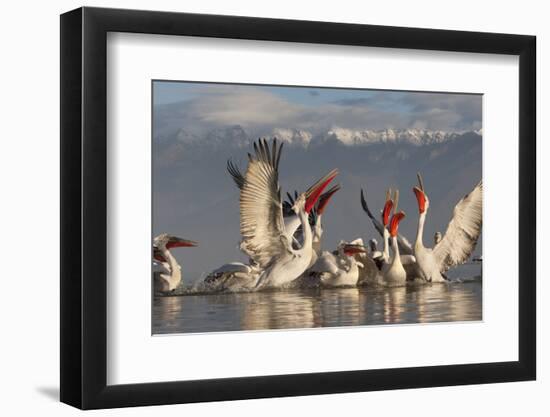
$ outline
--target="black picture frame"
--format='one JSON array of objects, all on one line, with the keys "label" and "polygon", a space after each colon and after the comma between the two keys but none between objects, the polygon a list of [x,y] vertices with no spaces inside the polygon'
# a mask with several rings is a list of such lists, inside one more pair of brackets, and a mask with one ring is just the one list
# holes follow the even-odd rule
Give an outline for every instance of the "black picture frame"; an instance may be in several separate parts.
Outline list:
[{"label": "black picture frame", "polygon": [[[61,401],[82,409],[89,409],[276,397],[532,380],[536,378],[536,90],[536,38],[532,36],[273,19],[147,11],[93,8],[84,7],[61,15],[61,350]],[[519,56],[519,239],[519,361],[506,362],[264,376],[107,386],[107,287],[106,283],[107,203],[107,180],[106,41],[108,32],[121,32],[277,41],[514,55]]]}]

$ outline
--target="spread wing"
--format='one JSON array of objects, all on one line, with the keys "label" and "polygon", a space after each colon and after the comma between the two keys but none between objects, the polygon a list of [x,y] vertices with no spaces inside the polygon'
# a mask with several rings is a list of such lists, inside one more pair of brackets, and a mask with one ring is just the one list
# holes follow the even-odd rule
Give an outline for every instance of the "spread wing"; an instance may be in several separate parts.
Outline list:
[{"label": "spread wing", "polygon": [[244,178],[244,182],[240,194],[240,229],[242,237],[241,248],[262,268],[268,266],[274,258],[290,250],[290,243],[284,236],[284,225],[282,211],[282,203],[280,189],[278,181],[278,168],[282,145],[278,146],[275,139],[271,151],[266,140],[261,140],[254,144],[255,156],[249,155],[249,163]]},{"label": "spread wing", "polygon": [[[365,198],[365,194],[362,188],[361,190],[361,204],[363,209],[368,216],[371,220],[376,230],[377,230],[381,237],[385,236],[383,232],[384,227],[380,221],[373,215],[369,208]],[[413,255],[413,249],[411,243],[405,237],[398,233],[397,239],[399,247],[400,253],[406,255]]]},{"label": "spread wing", "polygon": [[441,241],[434,247],[433,252],[440,266],[442,272],[467,260],[474,250],[482,228],[482,209],[483,187],[481,180],[472,191],[459,201],[454,209],[453,216]]}]

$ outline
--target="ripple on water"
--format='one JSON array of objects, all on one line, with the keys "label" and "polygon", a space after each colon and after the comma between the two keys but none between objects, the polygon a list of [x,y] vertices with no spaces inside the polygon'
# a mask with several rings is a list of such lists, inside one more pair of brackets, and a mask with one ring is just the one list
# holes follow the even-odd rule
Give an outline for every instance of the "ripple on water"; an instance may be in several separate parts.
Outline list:
[{"label": "ripple on water", "polygon": [[464,321],[478,321],[482,319],[482,286],[479,278],[449,284],[409,285],[404,287],[382,288],[291,289],[274,291],[241,293],[201,294],[183,296],[155,297],[153,304],[153,334],[212,332],[347,326]]}]

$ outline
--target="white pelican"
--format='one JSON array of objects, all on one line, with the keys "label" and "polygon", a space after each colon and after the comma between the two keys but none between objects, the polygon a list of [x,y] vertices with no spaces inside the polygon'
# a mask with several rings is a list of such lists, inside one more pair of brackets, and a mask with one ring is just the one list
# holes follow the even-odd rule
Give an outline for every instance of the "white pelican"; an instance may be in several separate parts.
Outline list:
[{"label": "white pelican", "polygon": [[199,285],[198,289],[207,291],[212,290],[223,291],[225,290],[236,291],[251,290],[257,281],[261,271],[258,265],[252,262],[250,264],[246,264],[239,262],[230,262],[232,263],[225,264],[213,271],[205,278],[203,283]]},{"label": "white pelican", "polygon": [[359,279],[359,268],[364,265],[355,259],[355,255],[361,253],[365,253],[366,249],[361,245],[351,244],[342,240],[334,253],[325,251],[321,254],[315,263],[310,269],[312,275],[319,278],[321,285],[325,287],[356,286]]},{"label": "white pelican", "polygon": [[[301,218],[296,211],[299,197],[297,193],[295,200],[285,206],[287,216],[281,221],[283,206],[281,202],[278,180],[278,166],[281,154],[282,144],[278,147],[276,140],[272,141],[274,149],[270,150],[266,140],[262,140],[254,144],[255,156],[249,155],[249,164],[245,176],[229,159],[227,169],[240,191],[241,232],[243,237],[240,247],[249,257],[249,264],[235,262],[224,265],[209,274],[202,286],[208,289],[237,291],[242,290],[252,290],[261,287],[282,285],[293,280],[293,271],[289,270],[288,276],[283,279],[274,279],[282,265],[275,269],[276,260],[282,255],[291,255],[296,258],[303,258],[308,250],[308,245],[303,238],[299,243],[293,236],[302,223]],[[325,187],[336,175],[338,171],[334,170],[330,174],[320,179],[302,195],[304,210],[306,217],[311,211]],[[277,241],[273,248],[269,247],[269,242]],[[290,243],[290,252],[286,247]],[[312,243],[308,244],[311,252]]]},{"label": "white pelican", "polygon": [[337,174],[337,170],[332,171],[307,192],[299,195],[292,208],[300,220],[304,238],[301,248],[293,248],[293,235],[284,226],[281,192],[278,180],[278,168],[282,145],[278,147],[276,140],[273,140],[272,150],[265,139],[254,144],[255,156],[249,155],[249,161],[240,194],[240,228],[242,237],[241,248],[259,267],[262,271],[257,281],[256,288],[277,287],[283,286],[295,280],[306,270],[310,263],[312,255],[312,232],[308,219],[308,214],[325,188]]},{"label": "white pelican", "polygon": [[[374,238],[369,241],[370,253],[366,251],[354,254],[354,258],[358,262],[359,272],[359,278],[357,282],[358,286],[378,284],[381,283],[382,276],[380,271],[384,264],[381,260],[381,252],[377,250],[377,242]],[[357,245],[361,247],[365,247],[363,241],[360,237],[350,242],[351,245]]]},{"label": "white pelican", "polygon": [[370,257],[374,261],[376,266],[378,270],[381,270],[384,263],[383,256],[383,252],[379,250],[378,249],[378,241],[373,238],[369,240]]},{"label": "white pelican", "polygon": [[[328,191],[321,194],[318,201],[309,214],[309,220],[313,233],[313,241],[312,245],[314,252],[310,266],[312,266],[321,254],[321,239],[323,234],[322,217],[330,199],[341,188],[339,184],[332,186]],[[303,237],[299,223],[299,218],[293,213],[291,208],[298,196],[298,194],[295,190],[294,197],[287,193],[288,200],[283,203],[283,206],[287,214],[285,217],[285,231],[288,227],[288,230],[296,229],[294,236],[295,242],[299,247],[303,241]]]},{"label": "white pelican", "polygon": [[405,285],[407,278],[407,274],[402,263],[397,240],[398,229],[399,223],[405,216],[404,212],[400,211],[392,216],[389,233],[391,238],[391,242],[393,255],[389,261],[382,267],[383,285],[392,286]]},{"label": "white pelican", "polygon": [[419,216],[417,233],[413,249],[417,264],[424,279],[430,282],[442,282],[446,280],[444,273],[451,267],[464,263],[470,256],[474,250],[482,228],[482,207],[483,185],[481,180],[472,191],[460,200],[454,209],[452,218],[443,237],[436,235],[434,240],[437,244],[432,248],[426,248],[423,243],[423,231],[429,205],[429,201],[424,188],[422,177],[418,174],[419,186],[413,188],[418,204]]},{"label": "white pelican", "polygon": [[[390,260],[390,235],[388,228],[392,211],[395,213],[397,209],[399,197],[399,190],[395,190],[392,197],[391,189],[386,190],[386,201],[381,213],[381,222],[376,219],[371,212],[366,201],[363,189],[361,191],[361,202],[363,209],[367,214],[371,220],[375,228],[383,238],[383,252],[376,250],[376,245],[371,254],[379,269]],[[412,249],[410,244],[407,239],[400,235],[396,237],[400,250],[401,262],[406,265],[412,264],[414,260],[412,257]],[[376,240],[373,241],[377,244]]]},{"label": "white pelican", "polygon": [[[372,257],[380,270],[389,260],[389,240],[390,236],[387,229],[390,215],[392,210],[396,212],[399,193],[398,190],[395,191],[393,200],[391,200],[391,189],[386,192],[386,203],[382,212],[382,223],[380,223],[372,213],[369,208],[365,198],[365,194],[362,188],[361,193],[361,203],[363,209],[371,220],[375,228],[384,239],[383,252],[373,252]],[[415,280],[421,276],[420,272],[416,264],[416,260],[413,254],[413,249],[411,243],[399,233],[396,238],[400,254],[401,262],[404,266],[407,273],[407,279],[411,281]]]},{"label": "white pelican", "polygon": [[197,243],[192,241],[183,239],[164,233],[154,238],[153,247],[153,257],[155,262],[159,265],[161,270],[154,272],[154,291],[164,293],[174,291],[182,280],[181,268],[174,256],[171,254],[170,249],[178,247],[196,247]]},{"label": "white pelican", "polygon": [[[386,191],[386,203],[382,212],[382,223],[380,223],[372,213],[368,207],[363,189],[361,189],[361,203],[363,209],[371,220],[375,228],[383,238],[384,242],[384,251],[380,253],[374,253],[372,258],[376,258],[380,255],[384,255],[380,260],[387,261],[389,258],[389,252],[388,241],[390,236],[387,228],[392,209],[396,211],[396,201],[391,201],[391,190]],[[401,256],[406,255],[413,255],[412,245],[403,235],[397,234],[397,240],[399,247]],[[398,192],[394,196],[394,200],[398,200]]]}]

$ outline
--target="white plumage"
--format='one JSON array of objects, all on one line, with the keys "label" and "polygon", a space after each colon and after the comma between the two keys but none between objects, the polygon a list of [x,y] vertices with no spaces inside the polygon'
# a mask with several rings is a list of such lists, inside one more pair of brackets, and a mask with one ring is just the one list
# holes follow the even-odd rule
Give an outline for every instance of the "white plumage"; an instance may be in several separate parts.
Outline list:
[{"label": "white plumage", "polygon": [[413,189],[416,195],[420,212],[416,240],[413,248],[419,270],[423,278],[430,282],[442,282],[446,280],[444,274],[449,268],[463,263],[470,257],[474,250],[482,228],[482,214],[483,184],[481,180],[468,195],[462,198],[454,208],[453,215],[447,227],[445,234],[433,248],[426,248],[423,243],[423,235],[424,225],[429,206],[429,200],[425,192],[420,174],[419,176],[420,186]]},{"label": "white plumage", "polygon": [[365,265],[355,259],[354,255],[366,252],[363,246],[349,243],[341,241],[335,253],[324,251],[314,264],[310,269],[311,273],[318,277],[322,286],[328,287],[351,286],[356,286],[359,279],[359,269]]},{"label": "white plumage", "polygon": [[442,270],[445,271],[452,267],[463,263],[470,257],[477,243],[482,227],[482,215],[483,185],[481,180],[472,191],[459,201],[454,209],[452,218],[448,225],[445,233],[439,242],[433,247],[433,252]]},{"label": "white plumage", "polygon": [[[240,190],[240,229],[242,238],[240,247],[250,258],[252,263],[260,272],[255,280],[254,288],[277,287],[285,286],[301,276],[311,263],[312,255],[312,232],[308,219],[308,214],[325,187],[337,174],[336,169],[320,180],[305,193],[299,195],[292,207],[296,218],[285,222],[283,215],[283,207],[278,177],[278,168],[281,155],[282,145],[278,145],[274,139],[271,148],[266,140],[259,140],[254,146],[254,155],[249,154],[249,161],[245,174],[241,176],[234,166],[228,164],[228,168]],[[303,238],[299,248],[293,247],[293,234],[301,225]]]}]

